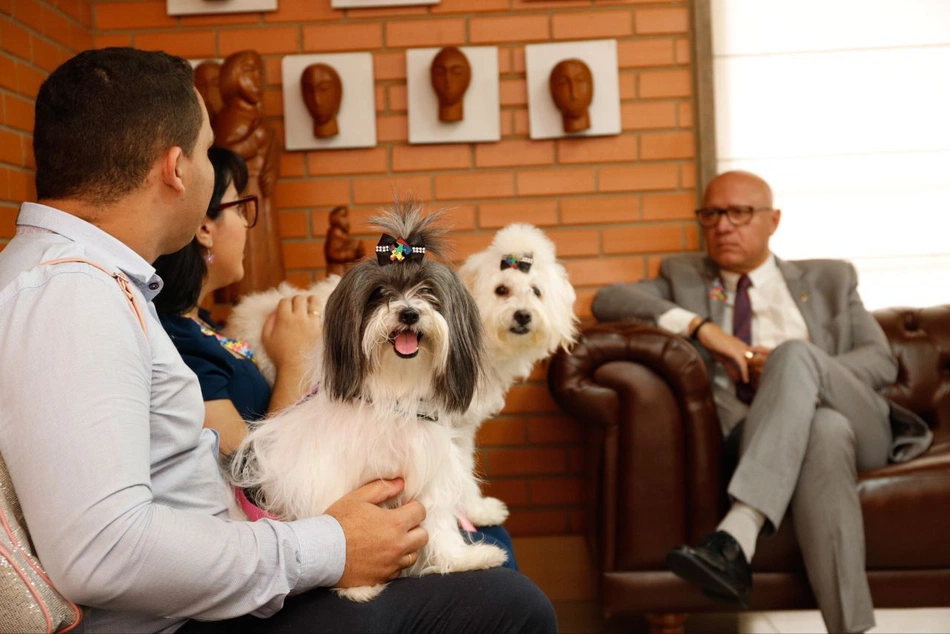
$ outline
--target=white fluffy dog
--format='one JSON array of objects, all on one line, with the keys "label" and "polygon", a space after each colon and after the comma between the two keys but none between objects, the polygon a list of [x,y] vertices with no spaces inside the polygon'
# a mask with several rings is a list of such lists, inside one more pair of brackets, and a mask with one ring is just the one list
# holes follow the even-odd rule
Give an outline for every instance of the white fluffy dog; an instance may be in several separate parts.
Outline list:
[{"label": "white fluffy dog", "polygon": [[[471,479],[470,466],[458,450],[456,421],[468,408],[482,373],[482,337],[477,305],[455,272],[427,256],[440,253],[442,232],[433,227],[433,216],[423,218],[417,204],[403,205],[377,223],[386,231],[377,249],[377,260],[366,260],[344,274],[325,305],[320,388],[310,398],[256,425],[238,450],[232,464],[232,478],[237,487],[258,488],[261,507],[285,520],[319,515],[342,496],[375,479],[404,478],[405,486],[399,501],[418,500],[428,512],[423,525],[430,538],[414,564],[404,574],[414,576],[498,567],[506,561],[505,551],[493,545],[467,542],[459,531],[455,514],[466,482]],[[385,585],[338,590],[343,596],[360,602],[374,598]]]},{"label": "white fluffy dog", "polygon": [[[498,232],[489,248],[469,257],[460,269],[460,274],[475,298],[480,310],[486,349],[486,374],[471,405],[460,421],[459,448],[470,470],[474,470],[475,435],[481,424],[504,407],[506,394],[513,383],[528,376],[536,362],[550,355],[560,347],[568,348],[576,341],[578,320],[573,311],[576,294],[565,269],[556,259],[555,246],[537,227],[520,223],[507,226]],[[477,480],[473,476],[467,484],[461,508],[474,525],[500,525],[508,516],[507,507],[499,499],[481,496]]]},{"label": "white fluffy dog", "polygon": [[[258,367],[272,388],[276,378],[276,369],[272,361],[268,356],[261,340],[263,327],[268,316],[273,313],[281,299],[299,294],[312,295],[318,299],[322,317],[328,297],[336,287],[340,279],[339,275],[331,275],[325,279],[314,284],[305,291],[285,282],[277,288],[251,294],[243,298],[234,308],[228,318],[225,335],[246,341],[254,352]],[[320,341],[316,339],[312,353],[316,356]]]}]

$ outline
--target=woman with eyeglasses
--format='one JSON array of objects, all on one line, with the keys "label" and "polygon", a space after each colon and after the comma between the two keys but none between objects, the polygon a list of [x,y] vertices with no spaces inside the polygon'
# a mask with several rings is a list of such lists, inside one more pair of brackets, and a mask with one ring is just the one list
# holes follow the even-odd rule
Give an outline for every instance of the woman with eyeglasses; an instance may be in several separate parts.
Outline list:
[{"label": "woman with eyeglasses", "polygon": [[154,265],[165,285],[154,301],[163,326],[186,363],[198,377],[205,403],[205,426],[219,432],[221,454],[233,453],[246,434],[246,423],[293,404],[303,396],[306,364],[301,351],[320,333],[319,318],[312,314],[318,307],[308,305],[308,298],[302,295],[283,300],[264,327],[262,343],[277,369],[277,377],[272,390],[256,365],[252,351],[246,342],[225,337],[220,326],[212,321],[209,313],[200,307],[206,298],[218,290],[241,280],[245,274],[243,264],[247,232],[257,221],[257,199],[253,196],[240,197],[248,181],[247,167],[239,155],[229,150],[215,147],[208,151],[215,174],[214,190],[206,216],[192,241],[181,250],[158,258]]},{"label": "woman with eyeglasses", "polygon": [[[315,299],[304,295],[282,300],[272,317],[265,323],[262,342],[277,369],[273,393],[253,360],[253,354],[246,342],[225,337],[208,312],[198,307],[214,291],[240,281],[244,275],[243,260],[247,232],[257,221],[257,202],[254,196],[240,197],[248,178],[245,162],[232,151],[215,147],[208,152],[215,172],[215,184],[208,212],[191,243],[177,252],[158,258],[154,265],[165,285],[154,301],[162,324],[186,363],[197,374],[205,403],[205,426],[219,432],[221,454],[231,454],[247,434],[246,423],[293,404],[304,396],[306,365],[303,351],[311,349],[307,344],[320,335],[319,306],[310,304]],[[503,567],[518,569],[510,537],[503,527],[481,527],[468,538],[497,545],[508,552],[508,560]],[[266,516],[243,497],[238,497],[242,507],[251,519]]]}]

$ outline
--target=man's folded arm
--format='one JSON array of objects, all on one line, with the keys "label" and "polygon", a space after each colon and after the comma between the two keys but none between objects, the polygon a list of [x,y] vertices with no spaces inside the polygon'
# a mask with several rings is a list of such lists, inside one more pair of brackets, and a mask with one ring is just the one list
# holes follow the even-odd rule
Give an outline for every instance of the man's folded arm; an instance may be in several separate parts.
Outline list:
[{"label": "man's folded arm", "polygon": [[625,321],[636,319],[656,324],[661,316],[678,306],[671,301],[671,291],[666,271],[666,260],[663,261],[658,278],[632,283],[616,283],[603,288],[596,295],[592,303],[592,312],[599,322]]},{"label": "man's folded arm", "polygon": [[[56,275],[44,287],[24,289],[0,307],[0,377],[4,386],[0,449],[7,463],[39,557],[55,585],[69,598],[83,605],[167,616],[225,619],[252,612],[265,616],[278,610],[289,593],[319,585],[332,585],[342,576],[346,541],[337,521],[327,516],[295,522],[233,522],[205,513],[172,508],[154,502],[152,489],[150,401],[152,379],[149,353],[142,330],[112,279],[82,274]],[[194,421],[195,444],[201,431],[201,421]],[[166,456],[170,464],[181,456]]]},{"label": "man's folded arm", "polygon": [[670,260],[665,259],[661,264],[659,274],[656,278],[633,283],[619,283],[610,285],[600,290],[596,295],[592,304],[592,311],[599,322],[624,321],[636,319],[655,324],[668,331],[683,336],[688,336],[690,332],[689,326],[698,315],[682,308],[673,302],[669,274]]}]

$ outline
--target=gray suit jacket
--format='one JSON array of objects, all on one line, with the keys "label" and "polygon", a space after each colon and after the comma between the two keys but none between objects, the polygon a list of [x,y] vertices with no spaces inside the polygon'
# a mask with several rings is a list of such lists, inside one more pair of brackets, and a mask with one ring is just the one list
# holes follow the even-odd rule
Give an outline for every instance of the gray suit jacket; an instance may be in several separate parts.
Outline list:
[{"label": "gray suit jacket", "polygon": [[[806,324],[812,343],[833,357],[873,390],[880,390],[893,384],[897,377],[898,365],[880,325],[865,308],[857,292],[857,274],[851,264],[837,260],[784,261],[776,258],[778,266]],[[615,284],[598,291],[591,309],[600,322],[636,319],[655,324],[660,315],[675,307],[683,308],[721,324],[724,302],[710,298],[710,291],[720,278],[718,266],[703,254],[686,254],[663,259],[658,278],[631,284]],[[910,411],[890,402],[895,444],[890,455],[893,461],[905,461],[923,453],[932,441],[932,434],[924,421]],[[702,346],[697,346],[711,373],[714,360]]]}]

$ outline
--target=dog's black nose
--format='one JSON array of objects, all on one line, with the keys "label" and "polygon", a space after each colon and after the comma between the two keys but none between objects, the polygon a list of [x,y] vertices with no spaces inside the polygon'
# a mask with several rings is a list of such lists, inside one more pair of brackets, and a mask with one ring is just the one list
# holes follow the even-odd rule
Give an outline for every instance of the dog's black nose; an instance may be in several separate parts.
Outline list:
[{"label": "dog's black nose", "polygon": [[419,319],[419,314],[417,310],[411,309],[405,309],[400,312],[399,318],[400,322],[407,325],[411,325],[416,323]]},{"label": "dog's black nose", "polygon": [[530,312],[522,310],[514,312],[514,319],[519,325],[524,326],[530,323],[532,319],[532,316]]}]

